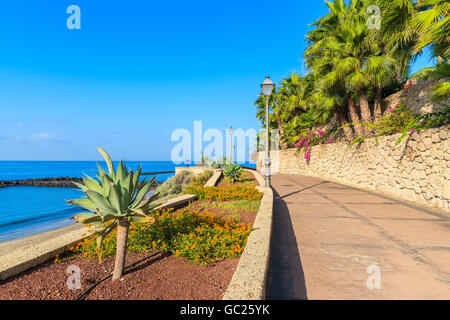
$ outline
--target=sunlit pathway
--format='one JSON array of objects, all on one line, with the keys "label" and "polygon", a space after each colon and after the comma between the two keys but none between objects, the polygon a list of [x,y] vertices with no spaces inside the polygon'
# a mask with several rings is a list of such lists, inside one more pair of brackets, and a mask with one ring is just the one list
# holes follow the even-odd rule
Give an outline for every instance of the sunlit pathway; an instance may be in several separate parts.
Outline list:
[{"label": "sunlit pathway", "polygon": [[[274,190],[274,219],[271,258],[269,269],[267,299],[450,299],[450,221],[448,217],[428,210],[416,208],[406,204],[370,193],[317,178],[301,176],[279,174],[272,177],[272,183]],[[376,289],[379,269],[380,289]],[[369,283],[373,289],[369,289],[367,282],[370,277]]]}]

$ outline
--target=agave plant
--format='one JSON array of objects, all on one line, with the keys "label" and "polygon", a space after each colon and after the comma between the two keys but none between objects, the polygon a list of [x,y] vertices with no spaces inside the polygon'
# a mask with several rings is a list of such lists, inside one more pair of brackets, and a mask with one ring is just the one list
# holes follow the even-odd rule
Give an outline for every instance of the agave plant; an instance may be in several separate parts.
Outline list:
[{"label": "agave plant", "polygon": [[242,172],[242,168],[239,165],[235,164],[227,164],[224,168],[224,172],[223,170],[224,175],[228,178],[233,182],[234,182],[240,178]]},{"label": "agave plant", "polygon": [[113,281],[121,278],[124,268],[128,233],[130,222],[147,223],[153,223],[154,219],[148,215],[154,207],[152,203],[156,196],[155,194],[148,198],[144,199],[146,195],[154,183],[155,177],[147,181],[145,179],[140,182],[141,167],[139,166],[135,173],[131,170],[127,172],[125,162],[121,161],[116,171],[108,154],[103,149],[97,148],[105,159],[109,172],[107,174],[97,162],[99,172],[95,174],[99,180],[92,178],[87,175],[83,180],[84,184],[74,182],[87,196],[82,198],[69,200],[69,204],[78,206],[88,210],[89,212],[80,213],[72,217],[72,218],[81,223],[100,227],[102,229],[97,234],[97,248],[101,247],[103,239],[117,227],[117,240],[115,264],[112,279]]}]

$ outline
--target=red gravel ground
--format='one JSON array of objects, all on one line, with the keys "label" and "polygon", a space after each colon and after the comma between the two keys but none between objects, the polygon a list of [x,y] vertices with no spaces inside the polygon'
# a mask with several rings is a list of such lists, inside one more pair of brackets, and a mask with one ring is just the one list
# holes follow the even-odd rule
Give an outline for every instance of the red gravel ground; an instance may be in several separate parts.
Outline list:
[{"label": "red gravel ground", "polygon": [[[150,257],[134,266],[125,273],[123,279],[113,283],[110,278],[102,282],[89,293],[85,299],[118,300],[138,299],[151,300],[172,300],[176,299],[199,300],[216,300],[221,299],[231,279],[239,259],[228,259],[206,266],[202,266],[191,263],[185,259],[180,258],[161,252],[154,252],[150,253],[127,253],[126,266],[145,258]],[[0,300],[18,299],[33,300],[37,299],[56,300],[76,299],[79,295],[95,283],[109,275],[112,271],[114,262],[113,258],[104,259],[100,265],[97,259],[77,258],[72,260],[58,263],[48,262],[27,271],[4,281],[0,281]],[[70,290],[65,282],[71,275],[65,272],[70,265],[77,265],[81,271],[81,290]]]}]

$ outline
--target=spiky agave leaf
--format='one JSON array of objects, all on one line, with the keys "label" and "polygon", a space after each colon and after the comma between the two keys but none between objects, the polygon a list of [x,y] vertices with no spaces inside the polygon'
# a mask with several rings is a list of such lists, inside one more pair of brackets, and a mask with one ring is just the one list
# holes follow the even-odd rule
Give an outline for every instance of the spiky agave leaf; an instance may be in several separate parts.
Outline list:
[{"label": "spiky agave leaf", "polygon": [[100,214],[98,214],[87,212],[83,212],[85,213],[79,213],[70,218],[73,219],[80,223],[87,224],[94,224],[107,222],[115,219],[115,216],[110,215],[106,215],[104,216]]},{"label": "spiky agave leaf", "polygon": [[81,207],[93,212],[96,212],[98,208],[92,201],[86,198],[81,198],[77,199],[72,199],[67,201],[69,204]]},{"label": "spiky agave leaf", "polygon": [[86,192],[88,190],[87,186],[84,185],[80,183],[76,182],[73,181],[72,183],[82,190],[84,192]]},{"label": "spiky agave leaf", "polygon": [[101,177],[105,175],[106,175],[106,173],[102,167],[100,166],[98,162],[96,162],[99,172],[98,173],[99,180],[101,180]]},{"label": "spiky agave leaf", "polygon": [[117,226],[117,220],[116,220],[111,223],[112,224],[107,225],[104,229],[98,232],[96,240],[97,248],[99,250],[105,237],[113,231]]},{"label": "spiky agave leaf", "polygon": [[116,211],[118,216],[119,214],[120,216],[125,214],[124,205],[122,201],[122,196],[119,189],[114,183],[110,188],[109,195],[109,200]]},{"label": "spiky agave leaf", "polygon": [[114,180],[116,175],[115,172],[114,166],[112,162],[110,157],[109,156],[102,148],[98,148],[98,150],[102,155],[107,163],[108,168],[109,172],[109,176]]},{"label": "spiky agave leaf", "polygon": [[83,180],[84,185],[86,186],[88,190],[92,190],[97,192],[103,196],[107,196],[106,195],[103,188],[98,181],[86,175],[86,178],[82,178]]},{"label": "spiky agave leaf", "polygon": [[142,182],[142,184],[140,187],[139,191],[136,196],[135,198],[130,205],[131,208],[135,208],[144,198],[152,186],[155,180],[155,176],[148,181]]},{"label": "spiky agave leaf", "polygon": [[85,192],[85,193],[88,199],[102,212],[106,214],[119,214],[116,210],[107,199],[97,192],[92,190],[89,190]]}]

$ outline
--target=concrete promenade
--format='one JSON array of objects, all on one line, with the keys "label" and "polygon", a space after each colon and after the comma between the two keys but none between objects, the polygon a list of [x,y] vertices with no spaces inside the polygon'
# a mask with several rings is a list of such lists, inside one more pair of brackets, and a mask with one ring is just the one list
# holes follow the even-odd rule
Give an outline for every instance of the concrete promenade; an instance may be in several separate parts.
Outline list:
[{"label": "concrete promenade", "polygon": [[317,178],[293,175],[277,174],[271,178],[274,191],[274,210],[271,255],[268,278],[267,299],[450,299],[450,219],[445,213],[414,206],[371,193]]}]

